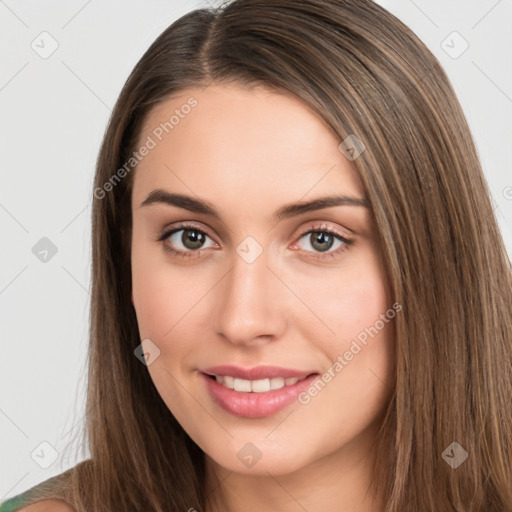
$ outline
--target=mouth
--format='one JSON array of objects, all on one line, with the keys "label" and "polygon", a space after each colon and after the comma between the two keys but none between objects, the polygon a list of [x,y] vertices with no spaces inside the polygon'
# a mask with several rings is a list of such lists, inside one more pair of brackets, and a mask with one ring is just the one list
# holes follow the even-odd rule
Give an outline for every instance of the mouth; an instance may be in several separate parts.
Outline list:
[{"label": "mouth", "polygon": [[234,390],[238,392],[263,393],[273,390],[278,390],[287,387],[293,386],[299,382],[315,374],[316,373],[309,374],[299,378],[295,377],[290,377],[286,378],[282,377],[277,377],[253,380],[243,379],[228,375],[222,375],[206,374],[205,372],[206,377],[210,378],[226,388]]},{"label": "mouth", "polygon": [[319,372],[295,370],[277,367],[261,366],[249,369],[227,365],[200,370],[198,373],[205,385],[206,391],[215,404],[225,411],[236,416],[248,418],[259,418],[269,416],[278,412],[295,402],[300,394],[306,390],[320,376]]},{"label": "mouth", "polygon": [[200,369],[201,372],[211,376],[216,376],[223,377],[227,376],[237,379],[252,381],[276,378],[294,378],[301,379],[315,373],[319,373],[314,370],[301,370],[283,367],[267,365],[261,365],[250,368],[238,366],[230,364],[220,365],[207,368]]}]

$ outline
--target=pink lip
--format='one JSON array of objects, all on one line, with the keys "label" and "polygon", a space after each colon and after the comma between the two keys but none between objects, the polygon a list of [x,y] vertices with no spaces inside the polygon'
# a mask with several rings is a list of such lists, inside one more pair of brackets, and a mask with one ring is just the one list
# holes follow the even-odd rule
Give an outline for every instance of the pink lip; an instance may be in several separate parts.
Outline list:
[{"label": "pink lip", "polygon": [[[277,390],[271,390],[263,393],[247,392],[241,392],[230,389],[219,383],[204,373],[199,373],[205,384],[213,400],[224,410],[234,415],[249,418],[257,418],[269,416],[278,412],[297,400],[298,395],[307,389],[319,375],[313,374],[291,386],[286,386]],[[225,375],[234,375],[228,371]],[[222,373],[216,373],[216,375],[222,375]]]},{"label": "pink lip", "polygon": [[251,368],[245,368],[232,365],[220,365],[199,370],[202,372],[211,375],[223,376],[227,375],[248,380],[254,380],[277,377],[290,378],[294,377],[301,378],[317,372],[313,370],[298,370],[274,366],[263,365]]}]

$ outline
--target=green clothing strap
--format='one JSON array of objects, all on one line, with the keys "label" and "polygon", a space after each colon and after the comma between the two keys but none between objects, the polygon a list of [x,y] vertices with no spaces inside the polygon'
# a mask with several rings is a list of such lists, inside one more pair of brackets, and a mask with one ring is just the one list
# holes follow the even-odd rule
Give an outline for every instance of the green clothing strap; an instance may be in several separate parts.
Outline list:
[{"label": "green clothing strap", "polygon": [[45,499],[53,499],[50,497],[43,497],[46,493],[41,491],[47,491],[56,481],[62,477],[62,475],[57,475],[37,484],[22,492],[6,500],[0,504],[0,512],[14,512],[27,505]]},{"label": "green clothing strap", "polygon": [[18,495],[7,500],[0,504],[0,512],[14,512],[29,503],[29,499],[28,492],[26,492]]}]

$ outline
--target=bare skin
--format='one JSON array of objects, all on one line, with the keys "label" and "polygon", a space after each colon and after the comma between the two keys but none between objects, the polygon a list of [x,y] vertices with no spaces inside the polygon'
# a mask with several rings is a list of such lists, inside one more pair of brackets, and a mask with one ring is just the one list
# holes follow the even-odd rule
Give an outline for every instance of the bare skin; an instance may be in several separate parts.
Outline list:
[{"label": "bare skin", "polygon": [[[282,206],[336,194],[365,198],[353,164],[338,148],[340,141],[317,115],[296,98],[262,89],[246,89],[238,86],[213,84],[203,90],[189,89],[155,107],[148,116],[139,139],[140,146],[155,129],[193,96],[198,104],[147,154],[134,171],[132,253],[133,300],[142,341],[149,338],[161,352],[147,368],[161,397],[183,427],[207,455],[207,486],[211,497],[224,501],[222,506],[211,505],[208,512],[265,511],[382,512],[382,499],[368,492],[378,420],[391,396],[394,358],[394,321],[380,322],[384,324],[337,373],[332,364],[349,351],[357,335],[374,324],[393,306],[369,209],[358,205],[342,205],[319,209],[276,221],[271,215]],[[236,416],[219,407],[207,391],[199,370],[210,366],[229,363],[249,367],[266,364],[331,374],[331,380],[306,404],[297,401],[277,413],[254,419]],[[164,203],[141,204],[155,188],[211,202],[221,219]],[[182,230],[158,242],[158,236],[183,222],[194,224],[191,233],[203,232],[204,244],[199,248],[183,245]],[[264,251],[250,264],[235,250],[250,235]],[[262,458],[249,468],[236,455],[247,442],[257,446]],[[311,230],[326,233],[326,229],[354,242],[349,246],[335,236],[325,250],[315,244]],[[175,256],[164,249],[164,244],[192,256]],[[216,487],[212,480],[216,475],[222,483]]]},{"label": "bare skin", "polygon": [[75,512],[75,509],[68,505],[62,501],[58,500],[42,500],[38,502],[23,508],[18,512]]}]

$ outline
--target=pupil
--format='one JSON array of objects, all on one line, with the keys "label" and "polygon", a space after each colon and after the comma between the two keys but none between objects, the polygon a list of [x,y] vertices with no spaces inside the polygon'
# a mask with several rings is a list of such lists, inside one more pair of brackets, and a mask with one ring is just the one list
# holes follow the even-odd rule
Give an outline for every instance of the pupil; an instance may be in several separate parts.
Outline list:
[{"label": "pupil", "polygon": [[196,230],[191,229],[187,229],[183,231],[182,240],[183,244],[188,248],[192,249],[196,249],[200,247],[204,242],[204,235]]},{"label": "pupil", "polygon": [[[330,249],[332,245],[333,239],[332,235],[326,234],[328,233],[319,232],[317,233],[313,233],[313,241],[312,245],[318,250],[322,252],[323,252]],[[327,244],[328,246],[329,247],[322,246],[322,244]],[[317,247],[317,242],[320,246],[321,247]]]}]

